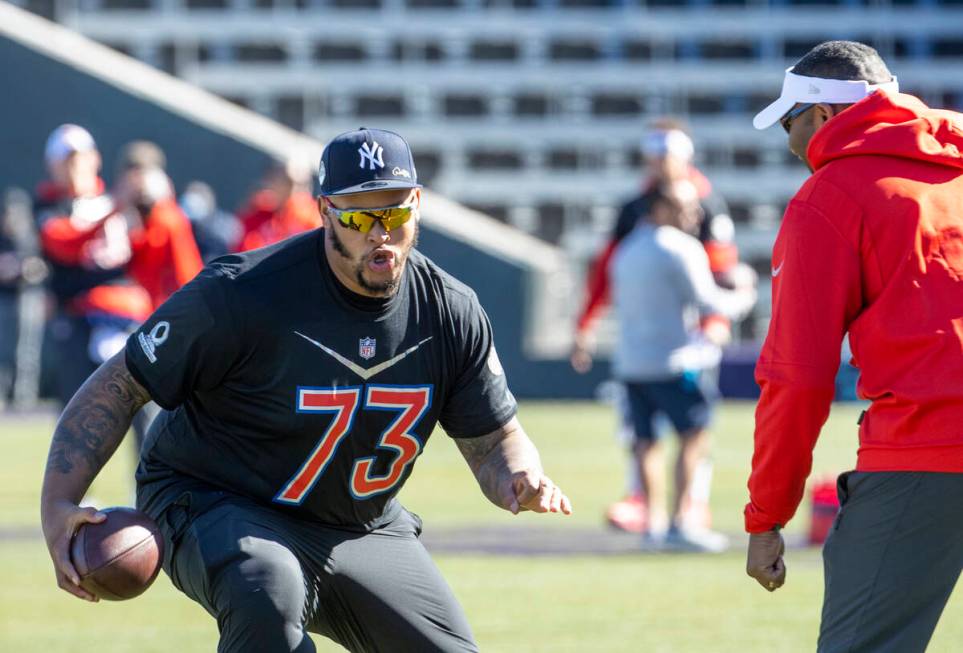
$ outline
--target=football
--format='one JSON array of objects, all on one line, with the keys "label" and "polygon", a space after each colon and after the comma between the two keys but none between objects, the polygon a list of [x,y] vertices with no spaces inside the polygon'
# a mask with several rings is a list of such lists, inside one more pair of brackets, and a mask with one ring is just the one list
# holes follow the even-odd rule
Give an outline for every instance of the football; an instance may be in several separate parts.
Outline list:
[{"label": "football", "polygon": [[100,598],[113,601],[131,599],[141,594],[152,584],[160,569],[163,558],[163,539],[155,522],[147,515],[133,508],[115,507],[102,510],[108,518],[100,523],[86,523],[78,530],[71,544],[71,560],[81,580],[80,586]]}]

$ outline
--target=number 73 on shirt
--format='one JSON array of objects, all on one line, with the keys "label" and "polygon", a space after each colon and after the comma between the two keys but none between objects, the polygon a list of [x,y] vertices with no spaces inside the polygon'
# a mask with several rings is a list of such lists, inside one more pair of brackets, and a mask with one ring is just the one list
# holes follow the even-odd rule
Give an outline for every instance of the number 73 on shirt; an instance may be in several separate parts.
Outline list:
[{"label": "number 73 on shirt", "polygon": [[363,399],[363,410],[394,411],[398,415],[380,436],[378,448],[394,450],[396,454],[384,476],[373,475],[371,469],[376,456],[364,457],[355,460],[350,478],[350,492],[357,499],[365,499],[391,490],[403,476],[405,471],[421,451],[423,445],[411,431],[430,408],[432,399],[432,386],[369,385],[348,387],[298,387],[297,392],[297,411],[309,413],[330,413],[334,415],[328,427],[303,464],[275,497],[274,502],[291,505],[300,505],[323,474],[336,453],[339,445],[350,432]]}]

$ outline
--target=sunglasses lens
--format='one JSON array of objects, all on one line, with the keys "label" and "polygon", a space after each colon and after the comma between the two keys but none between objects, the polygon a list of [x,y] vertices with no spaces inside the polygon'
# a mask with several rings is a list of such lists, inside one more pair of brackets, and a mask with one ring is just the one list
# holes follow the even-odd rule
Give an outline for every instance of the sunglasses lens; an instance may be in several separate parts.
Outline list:
[{"label": "sunglasses lens", "polygon": [[788,112],[780,120],[780,122],[787,133],[790,133],[792,124],[795,119],[807,111],[815,105],[811,103],[803,104],[796,108]]},{"label": "sunglasses lens", "polygon": [[361,211],[340,211],[338,214],[338,221],[345,227],[363,233],[367,233],[372,227],[376,219],[368,213]]},{"label": "sunglasses lens", "polygon": [[389,231],[400,227],[410,219],[412,214],[412,207],[400,207],[396,208],[386,209],[382,212],[383,216],[381,219],[384,228]]},{"label": "sunglasses lens", "polygon": [[338,220],[346,227],[364,233],[370,231],[376,221],[380,221],[385,231],[390,231],[403,225],[410,219],[413,212],[412,206],[364,210],[347,210],[338,212]]}]

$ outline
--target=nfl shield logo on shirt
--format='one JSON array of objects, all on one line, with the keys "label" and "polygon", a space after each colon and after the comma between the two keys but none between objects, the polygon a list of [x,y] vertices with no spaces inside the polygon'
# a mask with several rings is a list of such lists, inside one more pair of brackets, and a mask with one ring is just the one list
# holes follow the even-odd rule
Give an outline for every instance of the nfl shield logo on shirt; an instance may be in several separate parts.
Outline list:
[{"label": "nfl shield logo on shirt", "polygon": [[376,352],[376,340],[373,338],[366,337],[359,340],[359,354],[361,358],[367,360],[373,358]]}]

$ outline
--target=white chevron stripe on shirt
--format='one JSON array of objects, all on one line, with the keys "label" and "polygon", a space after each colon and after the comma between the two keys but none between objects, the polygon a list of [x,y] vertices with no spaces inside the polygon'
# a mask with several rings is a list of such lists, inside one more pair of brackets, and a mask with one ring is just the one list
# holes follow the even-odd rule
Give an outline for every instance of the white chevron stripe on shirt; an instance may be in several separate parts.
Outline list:
[{"label": "white chevron stripe on shirt", "polygon": [[364,380],[368,380],[379,373],[393,366],[415,351],[423,344],[433,338],[433,335],[420,341],[420,342],[388,360],[367,369],[348,359],[332,349],[313,339],[295,330],[294,333],[300,336],[325,352]]}]

